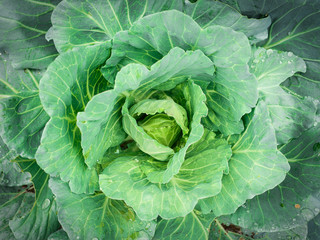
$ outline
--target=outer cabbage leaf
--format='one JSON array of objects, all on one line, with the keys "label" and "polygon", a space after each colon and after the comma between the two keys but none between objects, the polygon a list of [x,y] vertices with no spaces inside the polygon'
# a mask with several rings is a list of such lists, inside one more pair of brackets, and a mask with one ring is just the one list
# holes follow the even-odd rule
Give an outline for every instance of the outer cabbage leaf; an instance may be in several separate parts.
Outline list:
[{"label": "outer cabbage leaf", "polygon": [[201,208],[204,213],[209,212],[211,209],[216,216],[224,215],[232,213],[247,200],[272,188],[279,184],[284,178],[289,169],[289,165],[287,159],[276,148],[277,144],[274,130],[264,101],[260,101],[253,112],[245,116],[244,120],[246,127],[245,131],[235,139],[235,143],[232,147],[232,156],[229,162],[229,171],[228,175],[224,175],[222,181],[222,189],[220,193],[213,197],[205,199],[199,201]]},{"label": "outer cabbage leaf", "polygon": [[[223,240],[252,240],[251,236],[249,235],[254,234],[254,240],[255,239],[261,239],[255,235],[255,233],[249,232],[248,233],[250,234],[245,234],[244,231],[237,226],[224,223],[220,222],[220,219],[216,218],[212,223],[209,230],[209,237],[208,239],[212,240],[216,239]],[[265,240],[267,239],[262,239]]]},{"label": "outer cabbage leaf", "polygon": [[[190,52],[186,52],[178,48],[174,48],[169,52],[167,56],[152,66],[150,71],[142,65],[135,64],[131,64],[125,67],[119,72],[117,76],[114,90],[110,90],[97,95],[88,103],[84,113],[79,113],[78,118],[78,125],[81,130],[82,136],[82,145],[87,164],[92,167],[113,144],[120,144],[122,139],[120,134],[123,134],[122,125],[120,121],[122,116],[120,112],[124,96],[120,96],[121,92],[138,100],[143,99],[156,89],[160,88],[165,82],[174,83],[171,88],[190,77],[197,77],[199,74],[208,76],[209,81],[214,70],[212,66],[212,62],[200,51]],[[158,148],[146,147],[149,154],[159,148],[159,143],[144,132],[141,127],[140,132],[131,128],[136,134],[141,133],[135,140],[140,143],[148,144]],[[182,163],[184,157],[179,155],[179,160],[173,160],[174,166],[170,167],[170,175],[166,176],[170,179],[173,175],[179,171],[179,166],[178,162]],[[203,116],[207,113],[203,108],[201,101],[205,101],[204,96],[199,98],[199,116]],[[125,122],[131,119],[133,122],[137,123],[128,113],[123,116],[128,118]],[[165,147],[170,150],[170,154],[174,154],[171,148]],[[202,133],[200,129],[200,134],[193,133],[201,137]],[[149,139],[147,143],[144,138]],[[99,131],[103,128],[103,132]],[[194,61],[198,62],[195,65]],[[110,100],[107,103],[106,99]],[[140,136],[144,133],[143,137]]]},{"label": "outer cabbage leaf", "polygon": [[280,240],[285,239],[307,239],[308,230],[307,225],[299,225],[301,226],[294,227],[290,229],[283,230],[274,232],[267,232],[255,235],[255,238],[259,239],[268,240],[272,240],[276,239]]},{"label": "outer cabbage leaf", "polygon": [[[305,74],[300,73],[294,74],[296,75],[288,80],[283,84],[300,95],[305,96],[310,96],[316,99],[319,99],[320,85],[320,79],[319,75],[320,63],[320,42],[319,38],[320,30],[320,4],[315,0],[313,5],[310,1],[305,1],[300,4],[295,4],[289,11],[287,8],[289,4],[283,7],[278,9],[271,14],[280,20],[275,22],[270,30],[270,35],[269,40],[265,46],[268,48],[273,48],[281,50],[291,51],[298,56],[302,57],[306,61],[307,71]],[[294,21],[287,21],[290,20],[294,19]]]},{"label": "outer cabbage leaf", "polygon": [[143,155],[128,156],[120,157],[111,163],[103,172],[100,176],[100,185],[102,190],[107,196],[117,199],[123,199],[128,205],[132,207],[141,219],[150,220],[155,218],[159,215],[163,218],[168,219],[178,217],[184,217],[192,211],[199,199],[215,195],[221,191],[221,178],[227,166],[227,162],[231,155],[231,151],[230,147],[224,139],[216,139],[214,133],[206,131],[202,139],[193,145],[193,146],[187,154],[178,174],[177,174],[166,184],[153,183],[149,181],[147,177],[141,169],[141,165],[151,161],[150,157]]},{"label": "outer cabbage leaf", "polygon": [[70,181],[70,186],[73,192],[81,193],[86,192],[92,193],[93,191],[98,190],[98,177],[95,169],[88,169],[87,165],[85,164],[81,146],[81,135],[76,123],[76,115],[78,111],[83,111],[90,98],[102,89],[106,89],[106,83],[100,72],[99,67],[104,62],[108,55],[108,49],[106,45],[100,45],[83,48],[79,48],[60,55],[49,67],[42,79],[40,83],[40,96],[42,104],[44,108],[51,118],[44,130],[40,146],[37,151],[36,156],[37,162],[47,173],[54,176],[59,175],[63,181]]},{"label": "outer cabbage leaf", "polygon": [[165,0],[161,1],[151,0],[126,0],[122,1],[114,0],[90,0],[79,3],[77,0],[64,0],[56,8],[52,15],[52,20],[53,26],[47,34],[47,39],[53,39],[56,47],[59,52],[64,52],[74,47],[81,46],[87,46],[95,44],[101,44],[112,39],[117,32],[129,29],[134,22],[144,16],[154,12],[158,12],[170,9],[175,9],[182,10],[183,0]]},{"label": "outer cabbage leaf", "polygon": [[28,209],[33,205],[34,198],[33,194],[24,192],[25,189],[21,187],[13,187],[3,186],[1,183],[0,188],[0,227],[1,225],[0,231],[0,235],[1,239],[13,239],[15,238],[9,226],[9,222],[14,216],[18,215],[18,212],[21,208],[23,211],[26,207]]},{"label": "outer cabbage leaf", "polygon": [[15,159],[18,155],[14,150],[10,150],[7,146],[3,141],[0,135],[0,161],[1,163],[5,161],[12,161],[10,160]]},{"label": "outer cabbage leaf", "polygon": [[92,195],[78,194],[71,192],[67,184],[56,178],[52,178],[50,181],[50,186],[57,198],[58,210],[58,217],[70,239],[124,239],[137,232],[145,228],[148,223],[142,221],[137,218],[133,210],[126,205],[123,201],[112,200],[101,193],[97,193]]},{"label": "outer cabbage leaf", "polygon": [[267,1],[261,0],[239,0],[235,1],[223,0],[227,3],[230,4],[240,12],[251,17],[260,17],[266,15],[270,15],[273,23],[270,28],[269,39],[264,47],[269,48],[292,52],[298,56],[302,57],[305,61],[307,66],[307,71],[305,74],[297,73],[283,84],[295,92],[302,96],[310,96],[316,99],[318,98],[320,89],[319,66],[320,44],[318,36],[320,33],[320,19],[319,15],[320,6],[318,1],[290,0],[283,1],[271,0]]},{"label": "outer cabbage leaf", "polygon": [[0,59],[0,119],[1,123],[0,128],[0,135],[7,146],[12,150],[16,151],[20,155],[29,158],[33,158],[39,145],[43,129],[49,118],[42,106],[39,97],[38,83],[43,73],[27,69],[23,70],[14,70],[12,66],[12,62],[8,60],[8,55],[4,54],[1,54]]},{"label": "outer cabbage leaf", "polygon": [[258,48],[253,54],[253,61],[251,64],[251,68],[258,81],[258,87],[260,98],[265,100],[274,127],[276,131],[276,135],[278,144],[282,144],[288,142],[290,139],[298,137],[302,132],[313,126],[316,116],[316,104],[313,98],[300,96],[295,93],[290,91],[288,93],[279,85],[284,81],[298,71],[305,72],[306,68],[304,61],[300,58],[295,56],[292,52],[285,52],[279,53],[270,49],[266,50],[262,48]]},{"label": "outer cabbage leaf", "polygon": [[212,214],[203,215],[199,211],[195,210],[190,213],[184,217],[177,218],[168,220],[163,219],[159,221],[157,225],[155,234],[154,239],[164,239],[162,240],[171,239],[178,239],[182,236],[186,238],[186,239],[190,239],[207,240],[209,235],[209,229],[210,225],[213,220]]},{"label": "outer cabbage leaf", "polygon": [[242,15],[237,11],[233,8],[226,4],[217,1],[207,0],[199,0],[192,4],[187,4],[184,10],[190,16],[203,28],[214,25],[219,25],[223,26],[230,27],[236,31],[245,33],[248,38],[253,42],[261,41],[267,38],[268,36],[267,28],[271,25],[271,20],[269,16],[261,19],[251,19],[247,17]]},{"label": "outer cabbage leaf", "polygon": [[60,0],[44,0],[40,1],[16,0],[0,0],[0,33],[1,37],[0,42],[0,49],[6,50],[9,54],[15,68],[24,69],[22,68],[44,69],[51,63],[58,54],[53,43],[46,41],[45,34],[51,25],[50,18],[53,10]]},{"label": "outer cabbage leaf", "polygon": [[15,239],[46,239],[50,234],[58,229],[60,225],[59,225],[56,214],[56,204],[52,193],[48,186],[48,182],[49,176],[42,170],[39,167],[34,160],[18,158],[14,161],[20,166],[22,170],[30,172],[33,185],[26,188],[1,187],[1,200],[0,213],[2,216],[3,221],[0,225],[4,228],[0,231],[0,235],[5,234],[9,234],[8,224],[10,227]]},{"label": "outer cabbage leaf", "polygon": [[[213,123],[221,131],[227,135],[234,133],[240,133],[243,129],[240,119],[244,114],[250,112],[251,108],[255,106],[258,96],[257,91],[257,81],[250,73],[247,64],[251,54],[251,48],[248,40],[243,33],[236,32],[229,28],[216,25],[203,29],[190,17],[178,11],[172,10],[147,16],[134,23],[130,30],[117,33],[114,38],[112,54],[106,65],[103,69],[105,77],[111,82],[114,82],[114,77],[117,71],[123,66],[129,63],[135,62],[144,64],[148,67],[168,53],[173,47],[179,47],[185,50],[192,50],[199,49],[213,61],[217,73],[216,84],[210,87],[221,92],[222,97],[218,97],[216,93],[212,93],[218,107],[209,110],[214,112],[216,118]],[[251,92],[244,98],[239,98],[239,94],[238,88],[240,88],[245,92]],[[231,127],[221,123],[227,123],[235,125]],[[234,78],[236,70],[239,77]],[[227,114],[224,108],[228,109]]]},{"label": "outer cabbage leaf", "polygon": [[320,175],[319,155],[320,129],[316,126],[303,133],[299,138],[295,139],[280,147],[280,149],[288,159],[290,164],[291,169],[288,173],[284,181],[274,189],[247,201],[244,208],[239,208],[230,218],[233,223],[238,225],[258,231],[278,231],[282,229],[288,229],[302,225],[314,217],[319,213],[320,209],[319,179]]},{"label": "outer cabbage leaf", "polygon": [[29,173],[22,173],[21,170],[18,165],[10,161],[14,159],[19,155],[14,151],[9,149],[8,148],[4,143],[1,137],[0,138],[0,185],[12,187],[13,186],[19,186],[26,185],[30,183],[29,178],[30,180],[30,176]]}]

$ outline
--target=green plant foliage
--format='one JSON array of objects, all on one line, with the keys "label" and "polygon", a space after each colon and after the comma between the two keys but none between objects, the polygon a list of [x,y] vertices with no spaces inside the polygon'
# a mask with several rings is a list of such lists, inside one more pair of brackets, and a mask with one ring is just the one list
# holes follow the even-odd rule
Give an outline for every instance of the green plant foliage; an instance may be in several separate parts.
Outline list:
[{"label": "green plant foliage", "polygon": [[319,175],[320,130],[320,6],[318,1],[304,0],[115,0],[0,0],[0,239],[85,239],[98,240],[121,239],[213,239],[242,240],[265,239],[308,239],[319,239],[320,189]]}]

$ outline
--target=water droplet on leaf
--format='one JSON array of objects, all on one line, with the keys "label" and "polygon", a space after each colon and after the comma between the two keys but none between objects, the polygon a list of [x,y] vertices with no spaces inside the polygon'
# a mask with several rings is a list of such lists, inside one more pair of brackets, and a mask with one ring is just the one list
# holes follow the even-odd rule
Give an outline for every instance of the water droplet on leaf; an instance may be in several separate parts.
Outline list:
[{"label": "water droplet on leaf", "polygon": [[266,52],[268,56],[273,53],[273,50],[272,49],[268,49]]},{"label": "water droplet on leaf", "polygon": [[50,204],[50,200],[49,199],[45,199],[43,203],[42,204],[42,209],[44,209],[48,208]]}]

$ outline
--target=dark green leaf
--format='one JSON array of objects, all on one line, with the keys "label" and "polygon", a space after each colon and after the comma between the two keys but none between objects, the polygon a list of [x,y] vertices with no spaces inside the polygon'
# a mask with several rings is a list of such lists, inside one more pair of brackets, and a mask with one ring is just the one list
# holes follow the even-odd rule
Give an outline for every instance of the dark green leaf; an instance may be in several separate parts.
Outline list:
[{"label": "dark green leaf", "polygon": [[237,225],[259,231],[280,231],[284,229],[290,229],[304,224],[318,214],[320,210],[320,204],[319,191],[320,183],[319,179],[320,175],[319,154],[320,150],[316,147],[320,140],[320,128],[316,126],[305,132],[298,138],[279,148],[289,160],[291,169],[282,183],[274,189],[247,201],[244,207],[239,208],[235,214],[231,216],[232,222]]},{"label": "dark green leaf", "polygon": [[243,16],[237,11],[233,8],[226,4],[217,1],[207,0],[199,0],[194,4],[186,4],[185,12],[189,15],[203,28],[214,25],[219,25],[223,26],[230,27],[236,31],[245,33],[247,37],[255,42],[263,40],[268,37],[267,29],[271,23],[270,16],[262,19],[250,19],[245,16]]},{"label": "dark green leaf", "polygon": [[31,208],[34,201],[34,194],[26,192],[24,188],[20,187],[15,187],[1,186],[0,184],[0,239],[15,239],[14,235],[9,226],[9,221],[16,216],[20,215],[22,211],[27,210]]},{"label": "dark green leaf", "polygon": [[320,214],[318,214],[315,218],[308,222],[308,232],[307,239],[310,240],[319,239],[320,237]]},{"label": "dark green leaf", "polygon": [[[296,72],[306,72],[306,67],[304,61],[300,58],[296,56],[291,52],[280,52],[270,49],[258,48],[253,53],[253,58],[251,64],[251,70],[258,80],[259,97],[265,101],[272,120],[272,123],[276,131],[276,135],[278,144],[282,144],[286,143],[293,138],[299,137],[301,133],[314,125],[316,116],[316,101],[309,97],[304,97],[297,94],[284,87],[284,90],[279,85]],[[286,89],[289,92],[285,92]]]},{"label": "dark green leaf", "polygon": [[43,73],[34,71],[28,69],[24,70],[14,70],[11,61],[8,60],[8,56],[3,53],[0,57],[0,119],[1,123],[0,128],[0,133],[5,143],[10,149],[15,151],[21,156],[29,158],[34,158],[35,153],[40,143],[40,139],[42,135],[43,128],[49,119],[42,106],[39,97],[38,83]]},{"label": "dark green leaf", "polygon": [[92,195],[80,194],[76,194],[71,192],[67,184],[58,179],[50,179],[50,186],[57,198],[59,220],[63,226],[63,228],[71,239],[125,239],[136,232],[145,229],[148,223],[142,221],[137,218],[133,210],[126,205],[123,201],[113,200],[101,193],[97,193]]},{"label": "dark green leaf", "polygon": [[53,10],[60,0],[43,0],[39,1],[35,0],[0,0],[0,33],[1,37],[0,42],[0,49],[6,50],[9,54],[15,68],[24,69],[22,68],[44,69],[51,63],[58,54],[53,43],[54,42],[49,42],[45,39],[45,35],[51,24],[50,18]]},{"label": "dark green leaf", "polygon": [[[11,198],[2,206],[2,210],[4,214],[7,214],[10,220],[9,225],[16,239],[28,239],[32,240],[36,239],[39,240],[46,239],[50,234],[58,229],[60,225],[59,225],[56,214],[56,204],[52,193],[48,186],[48,182],[49,176],[42,170],[39,167],[34,160],[18,158],[14,161],[20,166],[23,171],[28,171],[32,177],[33,186],[15,193],[16,192],[11,192],[11,194],[6,196]],[[35,195],[30,192],[35,192]]]}]

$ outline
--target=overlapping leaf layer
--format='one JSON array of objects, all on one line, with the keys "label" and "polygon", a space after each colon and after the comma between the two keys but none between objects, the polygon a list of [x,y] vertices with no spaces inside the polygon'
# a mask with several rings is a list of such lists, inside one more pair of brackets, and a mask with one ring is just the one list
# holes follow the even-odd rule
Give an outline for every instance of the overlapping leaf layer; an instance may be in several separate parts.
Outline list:
[{"label": "overlapping leaf layer", "polygon": [[[0,95],[0,213],[1,217],[0,238],[36,239],[182,239],[235,238],[243,232],[228,233],[226,224],[234,224],[260,233],[257,237],[281,238],[300,231],[301,236],[317,236],[317,223],[320,206],[319,191],[319,129],[320,115],[318,66],[320,61],[318,4],[302,1],[262,3],[249,0],[214,1],[208,0],[189,1],[175,0],[110,0],[14,1],[0,0]],[[239,12],[258,18],[249,18]]]}]

